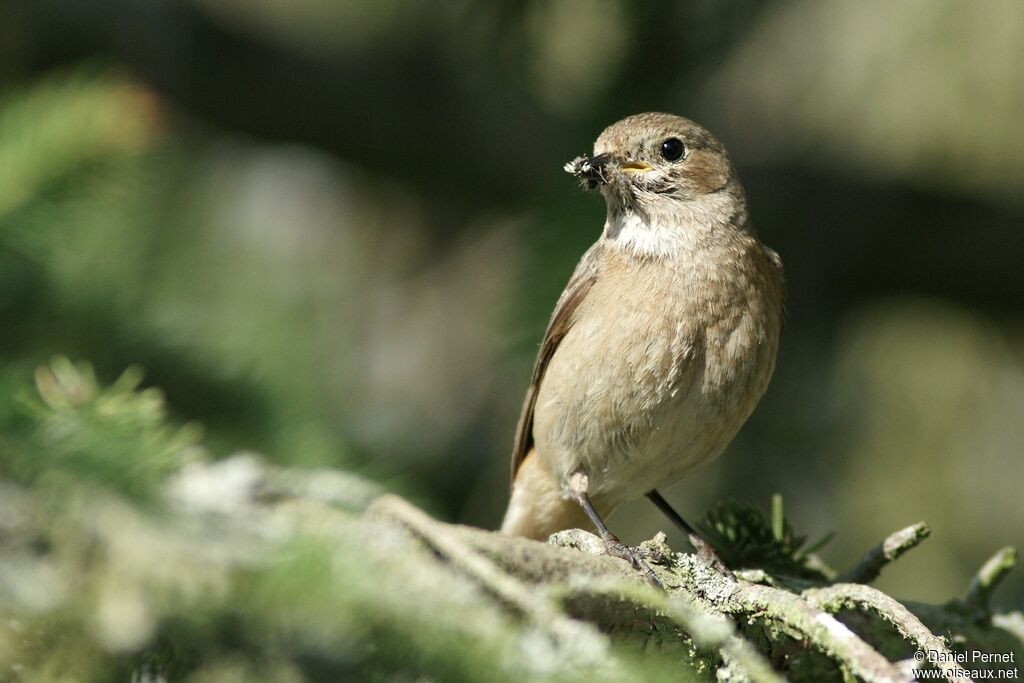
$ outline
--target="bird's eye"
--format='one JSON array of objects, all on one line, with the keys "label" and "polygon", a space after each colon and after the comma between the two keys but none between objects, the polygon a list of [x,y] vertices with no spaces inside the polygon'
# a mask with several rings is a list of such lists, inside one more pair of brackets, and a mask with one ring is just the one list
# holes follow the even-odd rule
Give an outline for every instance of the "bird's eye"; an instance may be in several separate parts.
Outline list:
[{"label": "bird's eye", "polygon": [[668,161],[676,161],[683,157],[685,150],[684,144],[677,138],[668,138],[661,143],[660,150],[662,157]]}]

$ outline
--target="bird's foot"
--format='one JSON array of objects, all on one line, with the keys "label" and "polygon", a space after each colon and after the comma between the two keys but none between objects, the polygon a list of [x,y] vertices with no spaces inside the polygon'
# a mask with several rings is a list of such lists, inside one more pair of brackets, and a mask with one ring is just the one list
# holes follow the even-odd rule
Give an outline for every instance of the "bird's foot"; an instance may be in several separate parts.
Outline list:
[{"label": "bird's foot", "polygon": [[670,548],[667,543],[667,538],[664,532],[658,531],[653,538],[642,542],[637,550],[644,559],[652,564],[667,566],[671,564],[671,559],[672,553]]},{"label": "bird's foot", "polygon": [[603,539],[607,553],[611,556],[629,561],[632,566],[643,573],[648,583],[658,589],[664,590],[664,586],[653,570],[644,559],[644,551],[634,547],[628,546],[620,541],[617,537],[609,533]]},{"label": "bird's foot", "polygon": [[690,534],[688,538],[691,544],[697,552],[697,556],[710,565],[718,572],[729,578],[735,579],[734,573],[727,567],[708,542],[696,534]]}]

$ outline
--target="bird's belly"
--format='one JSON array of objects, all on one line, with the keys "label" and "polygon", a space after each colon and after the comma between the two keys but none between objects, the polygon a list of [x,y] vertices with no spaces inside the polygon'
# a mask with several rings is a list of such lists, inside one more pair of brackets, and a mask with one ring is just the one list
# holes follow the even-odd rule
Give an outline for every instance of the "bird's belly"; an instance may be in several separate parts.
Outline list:
[{"label": "bird's belly", "polygon": [[692,316],[660,317],[656,330],[645,323],[653,318],[645,312],[613,311],[572,329],[551,361],[541,386],[535,411],[534,436],[539,454],[564,483],[578,469],[588,473],[592,493],[613,501],[624,500],[670,484],[718,455],[730,442],[762,394],[772,371],[775,347],[744,328],[723,334],[707,327],[694,327]]}]

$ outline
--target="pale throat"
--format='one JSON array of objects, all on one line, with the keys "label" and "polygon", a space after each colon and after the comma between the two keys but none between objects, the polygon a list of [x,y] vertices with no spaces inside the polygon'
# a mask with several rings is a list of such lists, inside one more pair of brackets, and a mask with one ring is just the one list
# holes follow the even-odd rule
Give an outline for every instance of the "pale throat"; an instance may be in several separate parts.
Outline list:
[{"label": "pale throat", "polygon": [[703,196],[699,201],[664,201],[664,211],[645,212],[631,207],[619,207],[609,212],[605,225],[604,238],[618,247],[638,256],[651,257],[670,257],[695,248],[717,230],[730,229],[730,225],[735,216],[735,200],[724,193]]}]

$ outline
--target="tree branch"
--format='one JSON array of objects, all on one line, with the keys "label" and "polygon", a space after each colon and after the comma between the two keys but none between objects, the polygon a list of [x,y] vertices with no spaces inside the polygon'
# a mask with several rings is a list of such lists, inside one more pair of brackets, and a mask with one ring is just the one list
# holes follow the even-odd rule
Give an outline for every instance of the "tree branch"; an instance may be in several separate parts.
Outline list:
[{"label": "tree branch", "polygon": [[839,577],[838,581],[844,583],[869,583],[875,580],[886,565],[896,560],[906,552],[917,545],[931,534],[929,527],[923,523],[918,523],[893,533],[882,542],[867,553],[849,570]]},{"label": "tree branch", "polygon": [[[895,628],[900,635],[911,642],[922,652],[934,651],[940,654],[951,680],[965,680],[968,676],[955,660],[943,639],[931,633],[918,617],[893,598],[870,586],[845,583],[841,583],[827,587],[807,589],[801,594],[809,603],[823,610],[834,613],[849,609],[873,613]],[[952,672],[960,672],[959,676]]]},{"label": "tree branch", "polygon": [[973,578],[964,599],[964,604],[987,613],[992,593],[1017,563],[1017,552],[1015,548],[1008,546],[1000,549],[984,563]]},{"label": "tree branch", "polygon": [[[878,645],[867,642],[832,614],[850,610],[875,615],[894,628],[896,634],[922,651],[933,650],[952,658],[946,644],[898,601],[868,586],[845,583],[806,589],[800,593],[725,576],[695,555],[667,553],[663,561],[651,565],[667,589],[665,594],[650,589],[627,562],[603,555],[603,545],[591,534],[581,530],[562,531],[551,538],[562,547],[435,521],[400,499],[387,495],[373,504],[367,513],[374,519],[400,524],[465,574],[534,623],[542,625],[557,639],[570,630],[567,622],[578,623],[559,612],[558,602],[567,612],[596,623],[604,631],[613,623],[628,622],[651,638],[655,628],[634,626],[665,618],[686,633],[699,650],[713,653],[722,666],[747,681],[776,681],[780,679],[763,654],[736,631],[736,620],[747,628],[765,628],[796,641],[799,647],[830,660],[848,675],[864,681],[890,682],[907,680],[906,672],[882,655]],[[925,525],[915,525],[889,537],[855,567],[860,576],[876,577],[879,569],[928,536]],[[990,586],[999,572],[990,572],[980,585]],[[954,662],[947,670],[952,675],[962,671]]]}]

